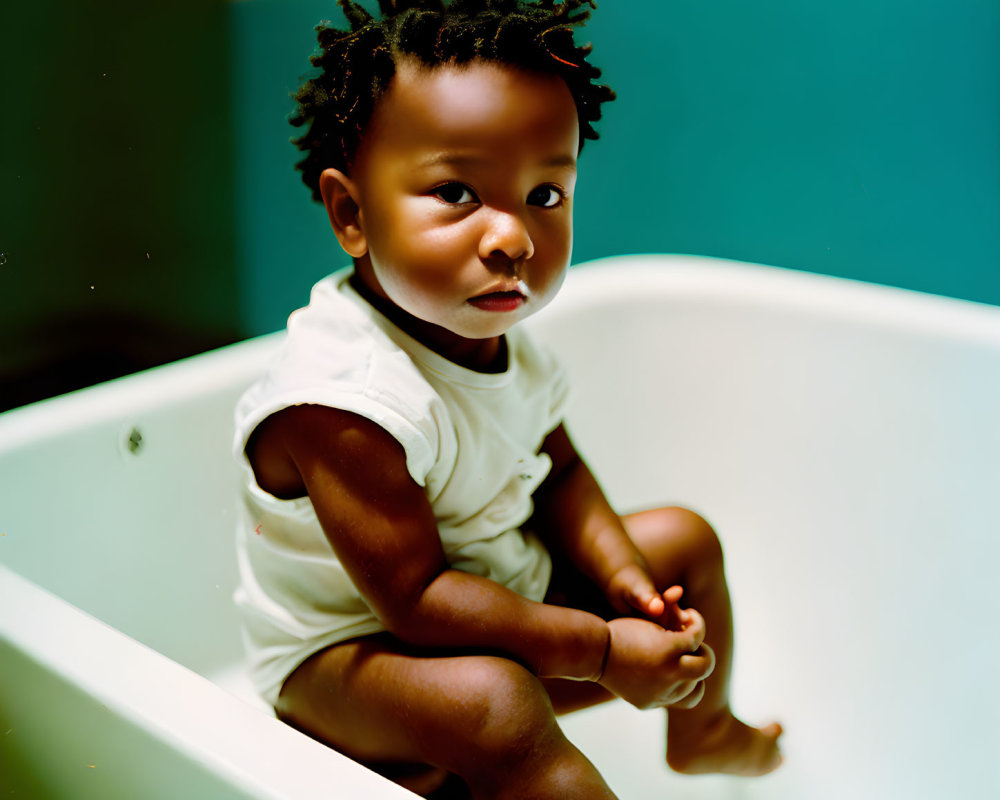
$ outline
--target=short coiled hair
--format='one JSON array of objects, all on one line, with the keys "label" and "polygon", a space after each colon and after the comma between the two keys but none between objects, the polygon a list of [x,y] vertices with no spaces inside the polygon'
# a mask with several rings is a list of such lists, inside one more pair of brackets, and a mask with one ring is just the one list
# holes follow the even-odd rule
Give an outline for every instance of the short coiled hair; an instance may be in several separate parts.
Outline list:
[{"label": "short coiled hair", "polygon": [[574,43],[573,29],[587,21],[594,0],[452,0],[378,0],[381,18],[376,19],[353,0],[337,0],[350,26],[346,31],[332,27],[328,21],[317,26],[319,51],[309,59],[321,72],[304,83],[294,96],[298,106],[289,120],[293,126],[307,128],[301,136],[291,140],[306,156],[295,165],[316,201],[322,202],[318,176],[329,166],[348,174],[364,131],[382,94],[388,89],[399,58],[416,58],[426,66],[466,63],[477,59],[562,77],[574,98],[580,123],[580,150],[585,140],[599,138],[592,124],[601,118],[601,105],[616,97],[610,88],[596,83],[602,72],[587,61],[592,47]]}]

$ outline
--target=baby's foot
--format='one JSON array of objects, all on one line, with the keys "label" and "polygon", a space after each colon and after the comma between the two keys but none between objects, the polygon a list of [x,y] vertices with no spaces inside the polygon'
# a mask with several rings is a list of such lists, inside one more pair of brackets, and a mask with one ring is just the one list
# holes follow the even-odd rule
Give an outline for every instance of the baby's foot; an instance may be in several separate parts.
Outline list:
[{"label": "baby's foot", "polygon": [[781,724],[773,723],[758,729],[744,724],[730,713],[726,712],[707,724],[696,728],[686,720],[674,722],[676,714],[671,714],[668,730],[667,762],[674,771],[687,774],[719,773],[746,776],[765,775],[783,763],[777,741],[782,732]]}]

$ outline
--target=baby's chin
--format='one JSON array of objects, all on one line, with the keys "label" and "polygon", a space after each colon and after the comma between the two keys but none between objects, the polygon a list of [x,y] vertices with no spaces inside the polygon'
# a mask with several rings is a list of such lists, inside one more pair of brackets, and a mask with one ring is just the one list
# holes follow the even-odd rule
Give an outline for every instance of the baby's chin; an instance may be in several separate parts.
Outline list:
[{"label": "baby's chin", "polygon": [[512,328],[547,305],[556,291],[547,291],[543,293],[530,293],[525,301],[516,309],[508,310],[476,306],[469,302],[461,303],[446,303],[428,302],[425,298],[404,293],[397,293],[390,290],[387,294],[395,305],[413,317],[468,340],[484,340],[504,335]]},{"label": "baby's chin", "polygon": [[467,339],[487,339],[506,334],[513,327],[533,314],[537,309],[529,302],[515,311],[507,312],[485,311],[470,305],[465,308],[445,325],[452,332]]},{"label": "baby's chin", "polygon": [[451,320],[444,324],[438,324],[453,334],[464,339],[473,340],[488,340],[505,334],[520,320],[503,323],[496,321],[489,321],[478,324],[474,321],[464,320],[460,322]]},{"label": "baby's chin", "polygon": [[402,304],[397,304],[412,316],[436,326],[464,339],[475,340],[484,340],[503,335],[519,322],[533,314],[535,310],[529,303],[513,311],[490,311],[481,309],[469,304],[457,308],[453,308],[444,313],[438,308],[429,309],[415,304],[408,307]]}]

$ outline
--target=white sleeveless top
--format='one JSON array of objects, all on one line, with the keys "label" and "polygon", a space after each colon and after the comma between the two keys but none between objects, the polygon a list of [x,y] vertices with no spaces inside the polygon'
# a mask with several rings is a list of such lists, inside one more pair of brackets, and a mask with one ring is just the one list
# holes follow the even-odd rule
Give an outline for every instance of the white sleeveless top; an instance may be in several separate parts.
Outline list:
[{"label": "white sleeveless top", "polygon": [[435,515],[445,554],[452,568],[488,577],[535,601],[543,600],[551,572],[550,556],[537,538],[519,529],[532,513],[532,495],[552,467],[547,455],[537,453],[545,437],[560,424],[567,391],[565,375],[552,356],[515,328],[507,333],[508,369],[500,374],[483,374],[452,363],[404,333],[355,292],[349,283],[350,268],[326,277],[313,287],[309,305],[290,315],[285,341],[277,361],[243,396],[236,407],[234,452],[244,472],[243,503],[236,537],[240,584],[234,596],[242,617],[251,678],[263,698],[273,706],[285,678],[308,656],[336,642],[385,630],[352,583],[327,540],[308,497],[282,501],[258,487],[243,449],[255,427],[271,414],[295,404],[318,404],[351,411],[376,422],[404,446],[409,474],[424,489]]}]

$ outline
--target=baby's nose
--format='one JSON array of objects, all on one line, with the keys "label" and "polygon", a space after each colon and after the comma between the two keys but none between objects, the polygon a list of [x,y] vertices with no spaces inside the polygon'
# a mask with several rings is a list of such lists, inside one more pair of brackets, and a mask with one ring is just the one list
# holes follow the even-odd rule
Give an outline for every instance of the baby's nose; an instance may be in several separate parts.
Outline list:
[{"label": "baby's nose", "polygon": [[502,259],[515,262],[530,259],[534,253],[534,246],[525,222],[516,214],[498,211],[493,213],[480,242],[480,256],[484,261]]}]

